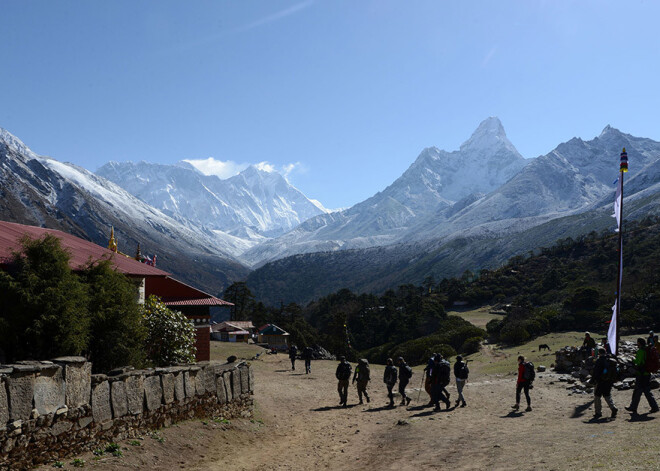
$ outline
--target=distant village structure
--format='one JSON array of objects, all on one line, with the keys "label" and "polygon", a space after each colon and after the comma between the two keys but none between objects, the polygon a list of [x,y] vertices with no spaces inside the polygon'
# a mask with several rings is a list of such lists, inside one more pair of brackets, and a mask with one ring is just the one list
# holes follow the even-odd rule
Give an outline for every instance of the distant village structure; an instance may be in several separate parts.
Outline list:
[{"label": "distant village structure", "polygon": [[155,255],[152,259],[141,255],[139,246],[135,259],[120,252],[112,229],[108,248],[104,248],[96,244],[57,230],[0,221],[0,269],[5,269],[14,252],[20,250],[20,240],[26,235],[35,240],[49,234],[58,238],[62,247],[69,252],[71,258],[69,263],[72,270],[78,270],[91,260],[110,259],[116,270],[126,276],[134,282],[137,288],[136,302],[142,304],[149,295],[157,295],[168,308],[182,312],[196,327],[196,361],[210,361],[210,330],[211,308],[221,306],[231,306],[232,304],[172,278],[169,273],[155,267]]},{"label": "distant village structure", "polygon": [[274,324],[266,324],[258,329],[258,343],[263,344],[267,344],[270,348],[274,348],[280,350],[286,350],[290,346],[288,341],[290,334]]},{"label": "distant village structure", "polygon": [[228,342],[241,342],[248,343],[254,330],[254,326],[251,321],[227,321],[211,325],[211,339]]}]

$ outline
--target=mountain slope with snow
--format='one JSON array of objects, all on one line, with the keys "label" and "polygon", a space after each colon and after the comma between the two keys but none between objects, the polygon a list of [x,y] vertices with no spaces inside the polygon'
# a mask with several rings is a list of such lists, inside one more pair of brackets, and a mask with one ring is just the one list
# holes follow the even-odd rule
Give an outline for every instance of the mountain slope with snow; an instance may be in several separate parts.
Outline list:
[{"label": "mountain slope with snow", "polygon": [[196,227],[179,223],[112,183],[80,167],[37,156],[15,137],[3,130],[0,134],[0,186],[1,190],[0,216],[4,220],[60,229],[102,245],[107,245],[110,226],[114,227],[120,242],[120,250],[130,254],[136,250],[139,242],[143,253],[158,253],[159,266],[182,279],[216,293],[230,281],[246,275],[246,268],[229,254],[235,250],[230,237],[226,238],[212,231],[203,232]]},{"label": "mountain slope with snow", "polygon": [[246,248],[254,245],[269,237],[275,237],[291,230],[305,220],[325,212],[319,204],[308,199],[277,172],[269,172],[252,166],[225,181],[214,175],[205,175],[188,163],[183,161],[176,165],[166,165],[143,162],[137,163],[128,162],[122,163],[110,162],[97,170],[96,174],[114,182],[132,194],[173,218],[184,223],[190,222],[198,226],[231,234],[243,240]]}]

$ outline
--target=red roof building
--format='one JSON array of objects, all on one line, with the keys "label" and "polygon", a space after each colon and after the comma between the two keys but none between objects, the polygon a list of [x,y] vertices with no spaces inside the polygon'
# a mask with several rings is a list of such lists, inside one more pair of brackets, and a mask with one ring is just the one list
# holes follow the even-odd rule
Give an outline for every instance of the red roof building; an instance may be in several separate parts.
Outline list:
[{"label": "red roof building", "polygon": [[214,306],[231,306],[232,304],[172,278],[169,273],[88,241],[57,230],[0,221],[0,269],[6,266],[11,260],[13,253],[21,250],[21,240],[25,235],[32,239],[39,239],[49,234],[58,238],[62,247],[70,254],[70,266],[72,270],[81,270],[88,262],[103,259],[109,259],[117,271],[134,280],[138,288],[138,302],[143,303],[145,298],[153,294],[161,298],[167,307],[180,311],[195,324],[197,335],[196,342],[197,352],[196,357],[197,361],[208,361],[210,357],[210,308]]}]

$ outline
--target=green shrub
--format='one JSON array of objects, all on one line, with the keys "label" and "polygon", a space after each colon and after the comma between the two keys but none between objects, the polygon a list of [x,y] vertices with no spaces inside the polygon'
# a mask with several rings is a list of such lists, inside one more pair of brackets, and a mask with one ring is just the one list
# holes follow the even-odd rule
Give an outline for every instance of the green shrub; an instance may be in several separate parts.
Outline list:
[{"label": "green shrub", "polygon": [[191,322],[180,312],[168,309],[157,296],[151,295],[145,302],[142,308],[147,335],[146,340],[147,356],[156,366],[166,366],[178,363],[193,363],[195,359],[195,329]]},{"label": "green shrub", "polygon": [[473,337],[466,340],[461,347],[460,352],[467,355],[477,353],[480,349],[482,338],[480,337]]}]

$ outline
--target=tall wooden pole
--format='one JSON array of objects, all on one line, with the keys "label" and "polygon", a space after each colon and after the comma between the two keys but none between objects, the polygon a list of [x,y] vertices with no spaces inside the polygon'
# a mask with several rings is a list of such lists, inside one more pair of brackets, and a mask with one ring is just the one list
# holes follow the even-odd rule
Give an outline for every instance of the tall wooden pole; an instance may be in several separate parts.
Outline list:
[{"label": "tall wooden pole", "polygon": [[613,354],[618,355],[620,339],[619,328],[621,321],[620,317],[621,305],[622,270],[623,246],[623,200],[624,196],[623,191],[624,175],[628,170],[628,160],[626,150],[624,146],[620,156],[620,179],[619,183],[620,187],[620,199],[618,221],[619,225],[618,229],[618,262],[617,281],[616,304],[616,335],[615,333],[616,343]]},{"label": "tall wooden pole", "polygon": [[618,254],[617,287],[616,298],[616,343],[614,352],[614,356],[618,355],[618,348],[620,341],[619,329],[620,321],[621,296],[622,274],[622,245],[623,241],[622,237],[623,229],[623,184],[624,172],[620,171],[620,177],[621,201],[619,209],[619,217],[620,225],[618,233],[618,244],[617,248]]}]

